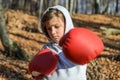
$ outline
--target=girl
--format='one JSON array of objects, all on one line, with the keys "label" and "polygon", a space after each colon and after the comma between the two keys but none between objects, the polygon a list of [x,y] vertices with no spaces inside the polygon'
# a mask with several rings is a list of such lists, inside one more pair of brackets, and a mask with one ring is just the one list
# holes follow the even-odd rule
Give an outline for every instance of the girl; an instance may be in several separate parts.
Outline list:
[{"label": "girl", "polygon": [[45,44],[42,48],[41,50],[43,50],[47,48],[54,52],[59,56],[59,60],[56,71],[52,74],[47,76],[42,76],[42,79],[40,80],[86,80],[86,69],[87,65],[86,64],[84,65],[77,65],[70,62],[64,55],[62,51],[62,49],[59,45],[59,42],[62,37],[70,30],[73,28],[73,23],[69,13],[64,7],[58,5],[56,6],[50,7],[45,11],[41,20],[41,26],[42,30],[49,40],[49,43]]}]

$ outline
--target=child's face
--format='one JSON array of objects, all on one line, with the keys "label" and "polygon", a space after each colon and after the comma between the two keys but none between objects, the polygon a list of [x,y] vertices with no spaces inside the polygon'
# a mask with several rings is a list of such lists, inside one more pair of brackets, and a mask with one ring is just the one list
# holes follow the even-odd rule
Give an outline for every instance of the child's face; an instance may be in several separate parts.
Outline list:
[{"label": "child's face", "polygon": [[51,39],[57,43],[59,43],[59,41],[62,37],[64,34],[65,29],[65,25],[61,18],[58,17],[54,17],[46,23],[46,28],[49,35]]}]

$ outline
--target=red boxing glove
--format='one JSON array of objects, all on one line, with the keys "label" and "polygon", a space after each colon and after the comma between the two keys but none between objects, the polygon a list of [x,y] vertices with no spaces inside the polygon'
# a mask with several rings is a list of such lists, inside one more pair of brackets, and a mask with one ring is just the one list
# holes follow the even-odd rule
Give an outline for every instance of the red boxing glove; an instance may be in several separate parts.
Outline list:
[{"label": "red boxing glove", "polygon": [[40,80],[38,79],[42,77],[42,76],[51,74],[56,70],[58,62],[58,55],[53,52],[52,51],[48,49],[45,49],[40,51],[33,57],[34,58],[30,61],[29,66],[29,70],[33,77],[37,80]]},{"label": "red boxing glove", "polygon": [[83,28],[75,28],[71,30],[66,34],[64,35],[60,41],[59,45],[60,43],[60,45],[63,49],[64,54],[66,57],[67,58],[72,62],[78,64],[84,64],[88,63],[99,55],[101,55],[99,54],[103,51],[104,47],[102,40],[94,33],[91,31],[87,29]]}]

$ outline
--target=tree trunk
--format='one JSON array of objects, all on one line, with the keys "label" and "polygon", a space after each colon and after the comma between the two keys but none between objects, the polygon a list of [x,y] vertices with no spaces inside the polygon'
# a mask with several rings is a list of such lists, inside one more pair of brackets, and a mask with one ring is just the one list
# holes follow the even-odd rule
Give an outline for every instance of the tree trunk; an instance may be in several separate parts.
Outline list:
[{"label": "tree trunk", "polygon": [[30,11],[31,15],[35,15],[34,16],[36,15],[37,4],[38,0],[30,0]]},{"label": "tree trunk", "polygon": [[116,6],[115,11],[117,14],[119,10],[118,9],[118,4],[119,4],[118,0],[116,0]]},{"label": "tree trunk", "polygon": [[14,9],[18,9],[18,1],[16,0],[12,0],[11,8]]},{"label": "tree trunk", "polygon": [[70,14],[74,13],[72,12],[73,10],[73,0],[70,0],[69,3],[69,10]]},{"label": "tree trunk", "polygon": [[108,6],[108,2],[110,1],[106,0],[100,0],[99,7],[100,5],[100,13],[103,14],[107,13]]},{"label": "tree trunk", "polygon": [[68,7],[69,1],[68,0],[65,0],[65,6],[68,11]]},{"label": "tree trunk", "polygon": [[60,1],[56,0],[54,1],[54,5],[58,5],[60,3],[58,2]]},{"label": "tree trunk", "polygon": [[50,0],[43,0],[43,2],[42,6],[43,4],[42,8],[44,9],[43,12],[50,6],[52,6],[52,1]]},{"label": "tree trunk", "polygon": [[86,13],[89,14],[93,14],[94,12],[93,3],[95,2],[92,0],[87,0],[86,3]]},{"label": "tree trunk", "polygon": [[0,0],[0,38],[2,42],[3,48],[4,46],[5,54],[4,55],[12,57],[16,59],[24,60],[28,60],[28,57],[25,51],[20,48],[17,44],[10,39],[7,33],[6,29],[6,25],[3,13],[2,3],[1,5],[2,1],[3,0]]},{"label": "tree trunk", "polygon": [[25,5],[24,9],[25,11],[30,13],[30,0],[25,0]]},{"label": "tree trunk", "polygon": [[42,10],[43,6],[43,0],[40,0],[39,3],[39,19],[41,19],[42,12],[43,8]]},{"label": "tree trunk", "polygon": [[116,1],[112,0],[109,0],[108,5],[107,14],[114,15],[115,14],[115,10],[114,5],[115,7],[114,2]]},{"label": "tree trunk", "polygon": [[94,13],[97,14],[99,13],[99,8],[100,10],[99,5],[99,0],[98,1],[96,0],[94,2],[93,8],[94,6]]},{"label": "tree trunk", "polygon": [[73,14],[77,13],[77,0],[76,0],[74,1],[73,2],[73,10],[72,14]]},{"label": "tree trunk", "polygon": [[19,9],[23,10],[25,5],[23,4],[25,4],[25,0],[18,0],[18,5]]}]

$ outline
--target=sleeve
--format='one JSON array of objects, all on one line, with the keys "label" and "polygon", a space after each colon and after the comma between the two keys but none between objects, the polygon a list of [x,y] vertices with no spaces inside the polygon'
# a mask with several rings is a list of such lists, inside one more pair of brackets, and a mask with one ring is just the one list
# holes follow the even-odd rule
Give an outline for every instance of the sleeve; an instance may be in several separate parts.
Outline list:
[{"label": "sleeve", "polygon": [[48,48],[47,45],[48,44],[46,44],[42,46],[43,47],[39,49],[42,50]]}]

